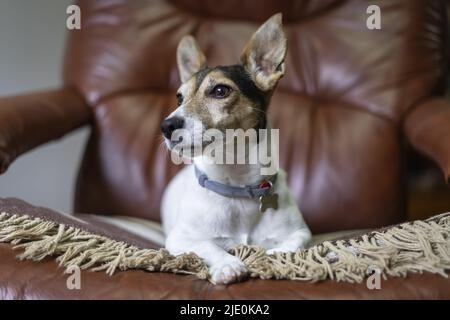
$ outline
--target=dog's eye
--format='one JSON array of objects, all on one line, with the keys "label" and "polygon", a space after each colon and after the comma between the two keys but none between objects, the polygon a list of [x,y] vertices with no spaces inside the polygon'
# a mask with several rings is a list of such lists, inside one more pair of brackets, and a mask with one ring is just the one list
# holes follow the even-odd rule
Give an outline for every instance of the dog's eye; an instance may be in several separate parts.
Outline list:
[{"label": "dog's eye", "polygon": [[183,95],[181,93],[177,93],[176,95],[178,107],[179,106],[183,103]]},{"label": "dog's eye", "polygon": [[225,85],[216,85],[212,90],[210,95],[217,99],[222,99],[227,97],[231,92],[231,88]]}]

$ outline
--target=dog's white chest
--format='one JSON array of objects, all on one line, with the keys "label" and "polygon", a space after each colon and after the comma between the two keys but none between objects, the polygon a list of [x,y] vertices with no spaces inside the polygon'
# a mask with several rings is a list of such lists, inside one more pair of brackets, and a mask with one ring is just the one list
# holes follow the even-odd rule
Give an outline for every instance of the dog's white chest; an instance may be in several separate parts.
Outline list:
[{"label": "dog's white chest", "polygon": [[240,244],[260,245],[266,247],[272,247],[276,244],[276,240],[289,232],[303,223],[301,216],[292,200],[285,194],[289,192],[285,182],[284,171],[280,174],[275,190],[279,195],[279,209],[275,210],[270,208],[261,213],[259,199],[233,198],[224,197],[202,187],[198,184],[192,167],[187,167],[178,174],[168,187],[164,196],[162,209],[164,229],[166,233],[179,233],[186,237],[202,237],[214,240],[220,247],[231,248]]},{"label": "dog's white chest", "polygon": [[232,247],[241,244],[253,244],[259,240],[255,239],[254,232],[260,223],[262,214],[259,210],[259,201],[252,199],[228,199],[224,200],[222,196],[219,196],[208,191],[205,191],[205,207],[212,208],[216,210],[208,210],[212,215],[202,219],[205,223],[202,231],[218,241],[226,247]]}]

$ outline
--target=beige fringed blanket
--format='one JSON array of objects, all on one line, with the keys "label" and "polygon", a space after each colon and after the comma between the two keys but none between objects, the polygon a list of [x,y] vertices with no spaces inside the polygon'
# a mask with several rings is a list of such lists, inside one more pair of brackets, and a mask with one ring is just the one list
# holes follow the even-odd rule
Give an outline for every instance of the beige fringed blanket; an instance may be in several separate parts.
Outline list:
[{"label": "beige fringed blanket", "polygon": [[[231,252],[239,257],[247,265],[251,277],[266,279],[288,279],[314,282],[328,279],[359,283],[375,271],[380,272],[385,277],[404,277],[407,273],[428,272],[435,273],[447,277],[446,270],[450,270],[450,212],[427,220],[407,223],[376,231],[354,238],[324,242],[306,249],[291,253],[268,256],[262,248],[247,246],[239,246]],[[91,227],[89,222],[60,215],[51,211],[24,205],[8,205],[7,200],[0,200],[0,242],[11,243],[15,249],[20,249],[19,258],[38,261],[50,256],[55,258],[60,265],[66,267],[74,265],[94,271],[104,271],[111,275],[120,270],[140,269],[152,271],[193,274],[202,279],[208,279],[208,268],[195,254],[188,254],[176,257],[172,256],[164,249],[148,249],[129,238],[123,236],[118,238],[113,231],[103,232],[101,226]]]}]

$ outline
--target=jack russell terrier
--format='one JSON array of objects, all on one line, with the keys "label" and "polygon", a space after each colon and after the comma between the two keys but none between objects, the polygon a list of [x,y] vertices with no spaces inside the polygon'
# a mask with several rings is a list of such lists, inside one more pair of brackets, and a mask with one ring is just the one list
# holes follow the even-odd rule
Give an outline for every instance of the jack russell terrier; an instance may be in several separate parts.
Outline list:
[{"label": "jack russell terrier", "polygon": [[[270,175],[263,174],[264,165],[259,163],[229,164],[213,163],[208,155],[191,156],[194,164],[186,167],[169,183],[162,200],[162,217],[167,249],[173,255],[192,252],[201,257],[210,268],[210,280],[216,284],[226,284],[242,280],[247,274],[246,266],[236,257],[227,252],[240,244],[263,246],[269,253],[294,251],[304,247],[311,238],[311,234],[287,185],[286,173],[281,169]],[[182,84],[177,93],[178,108],[162,122],[161,127],[168,149],[172,150],[183,145],[184,140],[174,139],[174,133],[181,128],[194,137],[184,144],[184,148],[206,150],[208,143],[195,137],[207,134],[207,130],[212,129],[221,132],[231,129],[257,130],[270,128],[266,113],[273,92],[280,78],[284,75],[287,40],[283,31],[281,14],[276,14],[263,24],[252,37],[243,50],[240,64],[228,66],[208,67],[204,56],[193,36],[186,36],[180,41],[177,51],[177,61]],[[245,160],[256,151],[256,147],[268,142],[269,138],[259,135],[257,140],[245,148]]]}]

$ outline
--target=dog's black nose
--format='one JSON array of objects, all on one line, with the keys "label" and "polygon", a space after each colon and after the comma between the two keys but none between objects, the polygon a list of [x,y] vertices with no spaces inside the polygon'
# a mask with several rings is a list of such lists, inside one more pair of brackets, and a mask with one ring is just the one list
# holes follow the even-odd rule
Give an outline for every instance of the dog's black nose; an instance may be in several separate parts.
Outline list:
[{"label": "dog's black nose", "polygon": [[184,124],[184,120],[183,118],[174,116],[174,117],[169,118],[164,120],[161,125],[161,130],[165,138],[170,139],[172,135],[172,134],[175,130],[183,128]]}]

